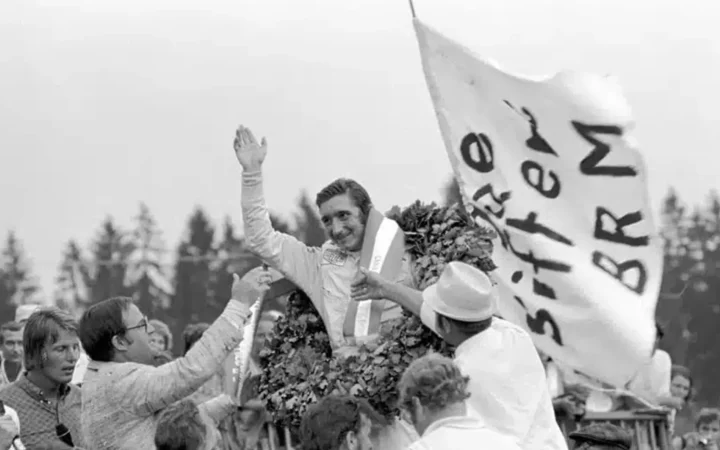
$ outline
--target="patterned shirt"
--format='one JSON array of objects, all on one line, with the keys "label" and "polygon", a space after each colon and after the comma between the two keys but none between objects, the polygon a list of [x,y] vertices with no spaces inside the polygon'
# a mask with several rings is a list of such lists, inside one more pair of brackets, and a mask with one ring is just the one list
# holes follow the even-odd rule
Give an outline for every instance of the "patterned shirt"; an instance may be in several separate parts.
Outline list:
[{"label": "patterned shirt", "polygon": [[56,427],[59,423],[65,425],[70,432],[75,447],[82,447],[83,445],[80,429],[81,396],[79,387],[71,385],[62,386],[57,402],[52,402],[43,394],[42,390],[30,381],[23,373],[16,381],[0,389],[0,400],[17,412],[20,420],[20,439],[28,449],[42,448],[48,446],[55,448],[73,448],[65,445],[57,436]]},{"label": "patterned shirt", "polygon": [[[237,301],[231,300],[219,318],[214,322],[185,356],[158,367],[128,362],[104,362],[90,361],[82,388],[82,430],[90,449],[97,450],[137,450],[154,448],[154,439],[159,412],[169,405],[190,395],[220,370],[224,361],[237,346],[243,337],[243,326],[249,315],[248,307]],[[222,399],[214,399],[202,405],[208,413],[219,422],[232,404],[223,404]]]}]

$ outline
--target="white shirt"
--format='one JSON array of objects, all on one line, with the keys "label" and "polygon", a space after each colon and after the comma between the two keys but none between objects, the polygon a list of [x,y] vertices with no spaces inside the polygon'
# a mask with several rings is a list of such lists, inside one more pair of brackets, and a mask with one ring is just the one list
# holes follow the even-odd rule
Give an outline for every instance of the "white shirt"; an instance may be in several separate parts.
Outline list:
[{"label": "white shirt", "polygon": [[[523,450],[568,450],[567,443],[556,421],[544,368],[530,336],[521,328],[505,320],[494,317],[491,326],[486,330],[467,340],[456,348],[455,361],[463,374],[469,377],[469,403],[489,428],[512,438]],[[424,324],[434,330],[437,314],[424,302],[421,309],[421,318]]]},{"label": "white shirt", "polygon": [[431,424],[420,439],[408,447],[408,450],[445,450],[449,449],[456,450],[522,450],[511,438],[502,435],[486,427],[478,417],[468,416],[459,416],[440,420]]},{"label": "white shirt", "polygon": [[653,403],[657,403],[659,396],[670,396],[670,390],[672,363],[668,353],[660,349],[656,350],[651,359],[639,372],[628,385],[630,391]]}]

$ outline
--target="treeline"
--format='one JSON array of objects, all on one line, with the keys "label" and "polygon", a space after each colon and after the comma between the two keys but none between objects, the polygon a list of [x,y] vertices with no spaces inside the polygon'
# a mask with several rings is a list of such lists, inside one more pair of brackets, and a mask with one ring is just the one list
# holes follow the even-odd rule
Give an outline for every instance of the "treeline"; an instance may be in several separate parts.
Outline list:
[{"label": "treeline", "polygon": [[[90,305],[113,296],[130,296],[149,318],[156,318],[169,324],[175,336],[175,352],[181,351],[180,334],[186,324],[200,321],[211,322],[221,313],[231,294],[232,273],[242,274],[259,265],[260,261],[248,253],[234,223],[227,217],[222,224],[214,224],[202,207],[196,207],[189,216],[183,237],[174,249],[169,249],[163,238],[161,228],[146,205],[141,204],[130,228],[122,228],[110,216],[103,221],[90,245],[85,248],[74,238],[67,242],[58,271],[52,296],[54,303],[78,316]],[[14,232],[9,232],[0,258],[0,317],[4,321],[12,318],[17,305],[38,302],[38,287],[20,243]],[[324,240],[324,232],[313,203],[305,193],[301,194],[292,223],[278,214],[271,214],[272,225],[279,231],[290,233],[310,245],[321,245]]]},{"label": "treeline", "polygon": [[[171,254],[162,238],[161,230],[148,207],[141,205],[130,229],[123,229],[109,217],[104,221],[91,245],[84,249],[75,239],[68,242],[59,269],[53,299],[59,306],[79,314],[91,304],[115,295],[132,296],[146,315],[168,322],[177,338],[187,322],[212,321],[218,316],[230,295],[231,272],[242,274],[260,263],[244,249],[243,240],[230,220],[215,225],[201,207],[195,208],[188,218],[186,232]],[[693,372],[698,403],[720,406],[720,322],[720,197],[713,191],[702,204],[687,206],[672,189],[663,201],[660,227],[665,243],[665,264],[661,298],[658,303],[658,321],[667,331],[662,347],[670,353],[674,363],[687,366]],[[14,233],[9,233],[0,257],[0,318],[11,318],[17,304],[34,302],[38,289],[19,241]],[[292,226],[280,215],[270,215],[276,230],[290,233],[310,245],[322,245],[324,233],[313,203],[304,192],[299,199]],[[457,185],[451,181],[442,191],[447,203],[460,200]],[[176,352],[180,344],[176,338]],[[170,266],[163,264],[169,258]]]}]

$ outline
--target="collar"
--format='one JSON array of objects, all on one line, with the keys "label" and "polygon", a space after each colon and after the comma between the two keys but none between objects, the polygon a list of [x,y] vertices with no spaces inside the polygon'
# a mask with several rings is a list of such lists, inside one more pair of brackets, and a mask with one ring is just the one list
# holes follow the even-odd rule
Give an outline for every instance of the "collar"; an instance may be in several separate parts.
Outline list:
[{"label": "collar", "polygon": [[[47,402],[48,400],[43,392],[40,388],[27,378],[27,372],[24,372],[17,378],[16,382],[18,386],[29,395],[37,400],[44,402]],[[62,399],[70,393],[71,387],[67,384],[59,385],[58,399]]]},{"label": "collar", "polygon": [[360,256],[361,250],[352,252],[342,249],[335,244],[330,240],[328,240],[320,247],[324,250],[330,250],[338,253],[345,256]]},{"label": "collar", "polygon": [[463,428],[467,429],[482,426],[478,418],[469,415],[462,416],[457,416],[449,417],[435,421],[424,431],[423,436],[425,436],[438,429],[443,427],[456,428]]}]

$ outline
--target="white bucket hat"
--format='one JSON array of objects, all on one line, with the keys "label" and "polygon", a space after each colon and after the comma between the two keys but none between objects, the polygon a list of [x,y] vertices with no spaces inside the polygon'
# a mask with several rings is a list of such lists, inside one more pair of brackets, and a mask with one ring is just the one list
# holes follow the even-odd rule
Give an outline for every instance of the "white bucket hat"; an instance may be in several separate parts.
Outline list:
[{"label": "white bucket hat", "polygon": [[479,322],[490,318],[496,313],[498,302],[498,293],[489,277],[482,271],[470,265],[460,262],[449,262],[443,271],[436,284],[427,287],[423,292],[423,298],[425,303],[438,314],[456,320],[466,322]]}]

